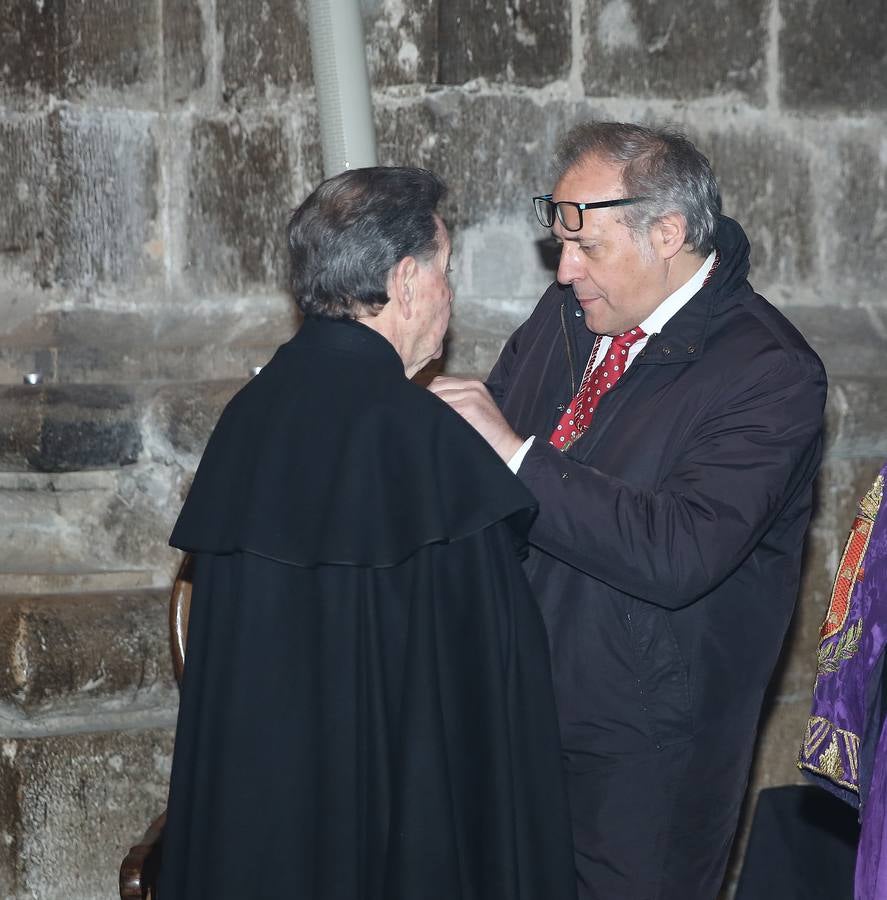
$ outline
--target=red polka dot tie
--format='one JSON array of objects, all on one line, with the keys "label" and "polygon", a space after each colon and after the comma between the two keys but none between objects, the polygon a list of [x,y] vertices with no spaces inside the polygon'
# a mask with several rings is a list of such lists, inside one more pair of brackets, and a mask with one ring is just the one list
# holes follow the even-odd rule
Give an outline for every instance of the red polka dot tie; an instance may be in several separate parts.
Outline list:
[{"label": "red polka dot tie", "polygon": [[561,450],[565,450],[590,427],[596,409],[601,399],[615,384],[625,371],[627,364],[629,348],[637,341],[646,336],[644,331],[638,326],[614,337],[603,359],[597,366],[593,366],[596,349],[592,351],[579,390],[568,406],[549,439],[549,443]]}]

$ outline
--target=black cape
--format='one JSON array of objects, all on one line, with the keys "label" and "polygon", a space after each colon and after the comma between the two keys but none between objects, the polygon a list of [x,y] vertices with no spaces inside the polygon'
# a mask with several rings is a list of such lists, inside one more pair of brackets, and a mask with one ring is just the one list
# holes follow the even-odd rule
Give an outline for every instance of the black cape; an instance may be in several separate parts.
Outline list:
[{"label": "black cape", "polygon": [[316,900],[550,900],[575,898],[575,878],[544,627],[519,563],[534,500],[473,430],[436,397],[406,379],[400,358],[384,338],[356,322],[310,321],[228,405],[211,438],[170,542],[196,555],[194,589],[159,890],[161,900],[213,898],[302,898]]}]

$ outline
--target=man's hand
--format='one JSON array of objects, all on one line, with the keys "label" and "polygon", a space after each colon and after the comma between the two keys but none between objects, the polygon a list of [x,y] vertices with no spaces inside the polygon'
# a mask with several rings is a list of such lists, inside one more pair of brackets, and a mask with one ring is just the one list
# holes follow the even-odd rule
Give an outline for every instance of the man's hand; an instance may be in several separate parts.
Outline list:
[{"label": "man's hand", "polygon": [[429,389],[447,403],[481,434],[499,456],[507,463],[525,442],[509,426],[482,382],[438,375],[429,385]]}]

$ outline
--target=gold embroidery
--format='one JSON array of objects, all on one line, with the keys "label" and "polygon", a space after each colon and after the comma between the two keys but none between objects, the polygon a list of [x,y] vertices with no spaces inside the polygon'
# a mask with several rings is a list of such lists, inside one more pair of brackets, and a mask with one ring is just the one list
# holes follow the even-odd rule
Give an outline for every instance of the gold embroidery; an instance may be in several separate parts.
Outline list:
[{"label": "gold embroidery", "polygon": [[871,535],[872,524],[877,515],[883,497],[884,477],[879,475],[871,488],[859,502],[858,512],[846,542],[834,582],[828,610],[820,631],[820,645],[843,628],[849,610],[852,591],[856,583],[862,580],[863,562]]},{"label": "gold embroidery", "polygon": [[802,749],[805,758],[809,759],[821,744],[824,739],[830,732],[832,727],[829,721],[821,717],[809,717]]},{"label": "gold embroidery", "polygon": [[857,783],[859,778],[858,763],[858,738],[854,735],[845,731],[838,731],[844,745],[845,754],[851,770],[850,777],[853,783]]},{"label": "gold embroidery", "polygon": [[[858,793],[858,757],[859,737],[852,732],[838,728],[826,718],[819,716],[811,716],[808,720],[797,766],[828,778],[839,785]],[[841,754],[841,746],[843,746],[846,761],[850,769],[849,777],[844,770]],[[825,743],[829,739],[827,747],[817,758],[816,754]]]},{"label": "gold embroidery", "polygon": [[[858,651],[864,622],[860,618],[841,634],[849,613],[851,594],[855,585],[862,581],[864,571],[863,562],[871,536],[872,527],[884,499],[885,477],[879,474],[871,488],[859,502],[857,515],[843,551],[834,584],[828,610],[820,632],[820,642],[818,652],[817,685],[821,676],[837,671],[844,660],[852,658]],[[836,784],[858,793],[859,763],[859,736],[850,731],[838,728],[826,718],[812,715],[808,720],[798,760],[798,767],[830,779]],[[838,634],[838,640],[828,646],[824,642]],[[845,770],[844,763],[850,768],[849,775]]]},{"label": "gold embroidery", "polygon": [[817,676],[836,672],[843,661],[851,658],[859,651],[859,642],[864,621],[860,619],[840,634],[836,642],[828,645],[820,645],[817,655],[818,659]]},{"label": "gold embroidery", "polygon": [[843,782],[845,774],[841,763],[841,759],[837,741],[837,735],[833,734],[832,739],[828,747],[819,757],[819,765],[820,771],[832,780],[838,782]]},{"label": "gold embroidery", "polygon": [[870,490],[860,502],[860,509],[869,519],[875,520],[883,498],[884,480],[884,475],[879,475]]}]

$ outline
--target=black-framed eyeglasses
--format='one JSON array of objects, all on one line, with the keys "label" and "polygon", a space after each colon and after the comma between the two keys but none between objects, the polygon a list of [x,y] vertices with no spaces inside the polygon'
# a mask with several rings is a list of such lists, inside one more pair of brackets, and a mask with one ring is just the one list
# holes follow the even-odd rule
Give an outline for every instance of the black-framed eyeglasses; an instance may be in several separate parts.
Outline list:
[{"label": "black-framed eyeglasses", "polygon": [[568,201],[553,202],[551,194],[532,197],[537,218],[541,225],[546,228],[550,228],[554,223],[555,214],[566,231],[575,232],[582,230],[583,225],[583,210],[597,209],[630,205],[643,201],[646,197],[633,197],[583,203]]}]

